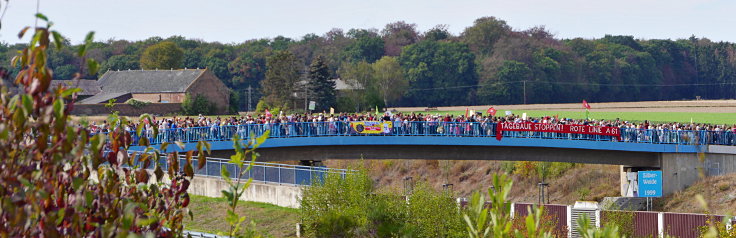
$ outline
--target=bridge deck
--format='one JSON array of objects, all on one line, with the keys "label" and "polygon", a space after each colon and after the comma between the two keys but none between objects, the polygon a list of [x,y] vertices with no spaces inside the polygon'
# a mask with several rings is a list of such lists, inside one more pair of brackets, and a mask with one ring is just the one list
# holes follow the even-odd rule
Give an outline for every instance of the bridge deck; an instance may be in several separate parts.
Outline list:
[{"label": "bridge deck", "polygon": [[[698,145],[736,145],[736,136],[731,131],[685,131],[651,130],[621,128],[621,142],[615,137],[609,136],[563,133],[535,132],[522,132],[504,131],[502,140],[496,140],[496,123],[447,123],[415,122],[393,126],[388,133],[367,135],[358,133],[351,129],[349,123],[341,122],[255,124],[231,126],[169,129],[160,132],[155,138],[151,130],[143,133],[153,145],[168,141],[181,141],[187,143],[187,150],[193,148],[195,142],[202,140],[211,142],[213,150],[232,150],[232,137],[236,135],[246,139],[249,135],[259,136],[270,129],[270,139],[261,147],[266,148],[310,146],[380,146],[403,145],[442,146],[538,147],[641,152],[692,153],[697,152]],[[139,138],[135,135],[132,150],[142,149],[137,144]]]}]

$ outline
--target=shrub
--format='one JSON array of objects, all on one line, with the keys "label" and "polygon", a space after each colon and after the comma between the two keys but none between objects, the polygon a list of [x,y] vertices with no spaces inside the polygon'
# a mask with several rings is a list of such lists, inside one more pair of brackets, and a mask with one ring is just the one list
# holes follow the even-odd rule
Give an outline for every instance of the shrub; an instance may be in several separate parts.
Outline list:
[{"label": "shrub", "polygon": [[626,211],[614,211],[603,211],[602,213],[601,226],[605,227],[608,226],[617,226],[621,235],[625,235],[627,237],[634,237],[634,216],[635,216],[634,212]]},{"label": "shrub", "polygon": [[314,237],[357,236],[360,234],[367,223],[367,213],[371,190],[372,190],[371,181],[364,172],[346,174],[344,179],[341,174],[333,173],[327,174],[323,181],[303,189],[303,193],[300,202],[300,215],[304,225],[306,235]]},{"label": "shrub", "polygon": [[699,237],[708,238],[714,237],[723,238],[736,238],[736,227],[732,226],[729,230],[726,226],[727,222],[725,218],[724,221],[718,221],[714,219],[711,215],[706,222],[706,225],[698,228],[699,233]]},{"label": "shrub", "polygon": [[346,174],[344,178],[338,174],[328,174],[322,183],[304,188],[301,200],[300,216],[304,224],[305,234],[310,237],[364,237],[368,236],[389,237],[458,237],[464,235],[461,215],[450,193],[437,191],[424,184],[419,184],[408,200],[394,193],[376,194],[373,190],[372,182],[362,168],[359,172]]},{"label": "shrub", "polygon": [[266,111],[264,110],[270,110],[268,111],[274,115],[277,115],[280,111],[285,110],[287,110],[287,107],[280,107],[268,104],[268,103],[263,100],[260,100],[257,105],[256,108],[256,113],[262,113]]},{"label": "shrub", "polygon": [[576,190],[576,194],[578,195],[578,200],[582,200],[583,201],[587,199],[591,192],[591,190],[590,189],[586,187],[583,187]]},{"label": "shrub", "polygon": [[729,190],[730,186],[728,183],[721,183],[717,185],[717,188],[721,191],[725,191]]},{"label": "shrub", "polygon": [[[554,237],[567,237],[567,229],[558,229],[556,224],[557,218],[550,214],[549,214],[548,210],[542,209],[541,212],[541,217],[538,228],[534,228],[543,231],[550,231],[553,238]],[[515,216],[512,220],[512,228],[516,230],[523,231],[527,231],[527,224],[526,220],[532,218],[530,219],[534,219],[535,209],[531,209],[527,216]]]},{"label": "shrub", "polygon": [[269,108],[269,107],[265,101],[263,100],[259,100],[256,106],[255,112],[257,113],[261,113],[265,111],[265,110]]},{"label": "shrub", "polygon": [[212,115],[215,111],[216,105],[208,100],[205,96],[198,94],[192,98],[191,95],[187,94],[184,100],[181,105],[182,111],[185,115],[196,115],[200,114],[207,115]]},{"label": "shrub", "polygon": [[464,233],[464,228],[461,214],[451,192],[447,191],[436,191],[430,187],[425,183],[418,183],[408,200],[407,208],[409,217],[406,221],[416,237],[463,237]]},{"label": "shrub", "polygon": [[514,174],[516,168],[515,166],[515,162],[511,161],[503,161],[501,165],[501,169],[507,174],[509,175]]},{"label": "shrub", "polygon": [[526,177],[536,176],[537,170],[536,172],[537,164],[540,162],[528,161],[517,161],[519,162],[515,162],[515,166],[514,173],[521,176]]},{"label": "shrub", "polygon": [[230,90],[229,103],[228,113],[232,114],[237,115],[240,110],[241,101],[242,97],[240,92],[232,90]]},{"label": "shrub", "polygon": [[128,100],[124,103],[128,104],[137,109],[140,109],[144,107],[149,104],[151,103],[149,102],[145,102],[136,100],[132,98]]}]

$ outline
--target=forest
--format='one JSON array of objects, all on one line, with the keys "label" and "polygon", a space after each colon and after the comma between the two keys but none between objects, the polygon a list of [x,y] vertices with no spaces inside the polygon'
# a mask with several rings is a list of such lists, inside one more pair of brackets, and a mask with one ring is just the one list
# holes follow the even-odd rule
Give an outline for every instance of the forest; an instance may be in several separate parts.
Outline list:
[{"label": "forest", "polygon": [[[591,102],[736,98],[736,44],[728,42],[717,42],[693,36],[688,39],[638,39],[634,36],[608,35],[598,39],[558,39],[542,26],[523,30],[513,29],[505,21],[492,17],[484,17],[476,20],[458,35],[450,33],[445,25],[439,25],[425,32],[418,32],[417,25],[400,21],[387,24],[383,29],[334,29],[321,35],[309,34],[296,39],[279,36],[268,39],[252,39],[237,43],[208,42],[179,36],[157,37],[136,41],[114,39],[92,42],[85,57],[101,62],[98,73],[91,76],[85,68],[85,59],[75,58],[75,52],[85,44],[72,45],[67,38],[61,50],[50,48],[48,62],[55,79],[73,79],[75,72],[82,72],[81,78],[97,79],[108,70],[207,68],[220,78],[232,91],[234,106],[239,110],[253,110],[261,98],[274,107],[302,109],[305,101],[300,94],[299,81],[306,80],[317,73],[329,78],[339,78],[352,87],[334,94],[335,99],[319,108],[335,107],[340,111],[364,111],[377,107],[413,106],[428,107],[462,105],[553,103],[578,102],[585,99]],[[10,59],[27,45],[0,43],[0,65],[13,75],[21,69],[10,67]],[[321,83],[331,88],[331,83]]]}]

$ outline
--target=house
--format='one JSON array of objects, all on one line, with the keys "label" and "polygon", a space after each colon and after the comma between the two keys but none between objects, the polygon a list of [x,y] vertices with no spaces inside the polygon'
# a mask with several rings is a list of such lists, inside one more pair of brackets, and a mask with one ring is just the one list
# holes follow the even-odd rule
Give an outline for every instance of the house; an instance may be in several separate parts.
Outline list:
[{"label": "house", "polygon": [[93,96],[100,93],[100,88],[96,80],[77,79],[79,80],[52,80],[50,85],[49,90],[52,90],[56,88],[60,85],[68,86],[66,87],[71,88],[77,88],[81,89],[81,92],[77,93],[77,100],[80,101]]},{"label": "house", "polygon": [[140,70],[108,71],[96,81],[100,89],[98,93],[79,102],[81,104],[105,104],[111,99],[115,99],[117,103],[123,103],[131,99],[144,102],[170,104],[178,106],[184,101],[186,95],[202,95],[217,106],[216,113],[227,113],[230,93],[226,85],[210,71],[206,69],[180,69],[178,70]]},{"label": "house", "polygon": [[[335,90],[338,96],[348,91],[355,90],[362,90],[365,88],[359,82],[352,80],[344,80],[339,78],[335,78],[330,80],[335,82]],[[309,82],[308,80],[301,80],[294,83],[295,88],[294,89],[293,94],[297,99],[302,98],[303,100],[306,86]]]},{"label": "house", "polygon": [[354,80],[345,80],[338,78],[332,80],[335,81],[336,85],[336,91],[341,92],[339,91],[352,90],[362,90],[364,89],[363,85],[358,82]]}]

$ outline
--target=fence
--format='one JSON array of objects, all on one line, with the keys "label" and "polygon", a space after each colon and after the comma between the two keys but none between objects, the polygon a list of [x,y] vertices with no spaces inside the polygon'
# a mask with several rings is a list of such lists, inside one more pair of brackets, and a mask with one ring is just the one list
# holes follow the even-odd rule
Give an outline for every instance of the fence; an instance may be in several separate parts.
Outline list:
[{"label": "fence", "polygon": [[[555,234],[567,234],[569,230],[569,225],[567,220],[568,214],[568,205],[564,205],[544,204],[545,215],[547,215],[542,219],[550,219],[555,225]],[[534,204],[526,203],[513,203],[514,215],[523,217],[527,216],[529,211],[534,207]]]},{"label": "fence", "polygon": [[[238,166],[223,159],[213,158],[208,158],[204,167],[200,169],[195,169],[199,166],[195,158],[192,162],[196,176],[216,177],[220,178],[222,169],[227,170],[230,178],[235,179],[239,176],[243,179],[247,179],[251,178],[255,181],[260,182],[293,185],[310,185],[322,181],[329,174],[338,174],[344,177],[346,173],[353,172],[350,170],[321,167],[293,165],[262,162],[254,162],[249,171],[242,171]],[[158,163],[163,170],[167,170],[169,166],[165,158],[161,158]],[[180,156],[179,163],[181,165],[186,162],[186,158]],[[135,165],[141,167],[145,165],[136,159]],[[154,169],[155,163],[150,163],[147,169]],[[179,170],[183,171],[183,166],[179,166]]]},{"label": "fence", "polygon": [[[574,229],[577,229],[576,218],[582,212],[586,213],[591,220],[591,225],[602,227],[618,218],[612,216],[613,213],[628,213],[632,215],[630,223],[627,223],[633,227],[627,227],[633,230],[633,237],[660,237],[665,234],[671,237],[690,238],[695,238],[699,236],[701,227],[708,226],[707,222],[709,219],[713,222],[721,222],[725,216],[714,215],[639,211],[623,211],[579,208],[569,205],[544,204],[545,209],[547,216],[542,219],[550,219],[555,225],[555,234],[559,235],[564,234],[568,237],[580,237]],[[528,209],[535,207],[535,204],[527,203],[511,203],[511,211],[512,217],[524,217],[528,215]],[[736,218],[733,218],[724,224],[728,229],[736,229]],[[462,208],[468,205],[467,199],[459,198],[458,203]],[[619,227],[619,232],[628,228]],[[486,206],[491,206],[490,202],[486,202]]]},{"label": "fence", "polygon": [[[329,136],[436,136],[459,137],[496,137],[496,123],[469,122],[407,122],[395,123],[388,133],[374,134],[360,134],[352,129],[349,122],[337,122],[301,122],[256,124],[165,129],[161,131],[154,138],[152,130],[146,130],[141,134],[149,139],[151,144],[158,144],[176,141],[186,142],[207,141],[229,141],[236,135],[247,139],[250,135],[261,136],[265,131],[270,130],[270,138],[322,137]],[[670,130],[621,128],[621,141],[632,143],[667,144],[687,144],[736,145],[736,133],[729,131],[702,131]],[[502,137],[601,141],[618,141],[616,137],[608,136],[566,133],[538,132],[526,132],[504,131]],[[139,136],[133,135],[133,145],[138,145]]]}]

